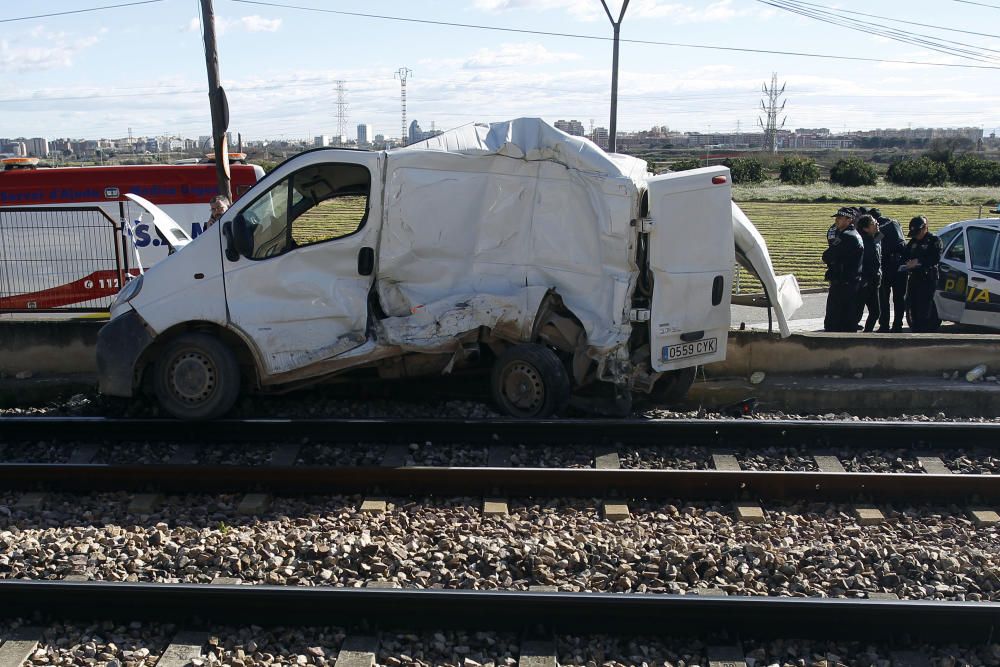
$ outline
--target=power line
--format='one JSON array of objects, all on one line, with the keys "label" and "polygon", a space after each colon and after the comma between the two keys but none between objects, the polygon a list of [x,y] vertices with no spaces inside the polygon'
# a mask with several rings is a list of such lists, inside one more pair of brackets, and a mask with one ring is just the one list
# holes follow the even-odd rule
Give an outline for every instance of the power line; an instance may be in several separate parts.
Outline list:
[{"label": "power line", "polygon": [[953,0],[965,4],[976,5],[996,9],[1000,9],[1000,6],[986,3],[971,1],[973,0]]},{"label": "power line", "polygon": [[[1000,65],[977,65],[969,64],[871,58],[867,57],[747,48],[633,39],[622,39],[619,41],[637,44],[683,48],[778,55],[859,62],[869,62],[887,64],[901,64],[968,69],[1000,70]],[[261,0],[230,0],[238,3],[366,18],[482,30],[603,41],[613,41],[611,37],[556,32],[461,23],[344,11],[278,3]]]},{"label": "power line", "polygon": [[0,19],[0,23],[38,19],[58,16],[71,15],[104,10],[163,2],[165,0],[138,0],[132,2],[66,11],[29,16]]},{"label": "power line", "polygon": [[995,40],[996,34],[978,32],[956,28],[928,24],[890,17],[843,9],[835,9],[803,0],[798,0],[798,4],[823,8],[843,14],[850,14],[893,21],[904,24],[913,25],[930,28],[943,31],[960,33],[991,38]]}]

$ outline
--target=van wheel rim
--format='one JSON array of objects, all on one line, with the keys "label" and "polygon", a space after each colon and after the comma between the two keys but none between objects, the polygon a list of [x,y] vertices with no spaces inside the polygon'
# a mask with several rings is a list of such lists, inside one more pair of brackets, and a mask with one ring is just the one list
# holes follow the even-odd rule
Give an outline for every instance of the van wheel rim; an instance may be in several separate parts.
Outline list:
[{"label": "van wheel rim", "polygon": [[503,377],[502,388],[503,394],[509,404],[518,411],[527,414],[536,412],[543,404],[545,397],[544,383],[538,370],[529,364],[522,362],[517,362],[507,366]]},{"label": "van wheel rim", "polygon": [[199,351],[188,351],[175,358],[169,369],[170,384],[174,394],[179,399],[188,403],[199,403],[208,399],[215,390],[217,383],[217,375],[215,366],[211,359]]}]

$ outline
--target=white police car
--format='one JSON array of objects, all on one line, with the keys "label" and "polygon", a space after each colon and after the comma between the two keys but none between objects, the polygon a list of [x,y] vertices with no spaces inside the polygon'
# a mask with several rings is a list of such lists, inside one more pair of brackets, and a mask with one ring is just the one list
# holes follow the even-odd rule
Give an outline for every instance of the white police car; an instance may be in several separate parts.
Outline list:
[{"label": "white police car", "polygon": [[942,241],[943,251],[935,300],[938,315],[942,320],[1000,329],[1000,218],[961,221],[950,224],[936,233]]}]

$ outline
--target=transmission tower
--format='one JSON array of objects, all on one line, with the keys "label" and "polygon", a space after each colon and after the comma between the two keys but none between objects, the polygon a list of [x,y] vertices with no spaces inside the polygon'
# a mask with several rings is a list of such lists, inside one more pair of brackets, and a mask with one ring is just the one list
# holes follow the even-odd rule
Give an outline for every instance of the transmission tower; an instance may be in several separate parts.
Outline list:
[{"label": "transmission tower", "polygon": [[336,80],[337,94],[337,110],[338,138],[337,143],[341,144],[347,135],[348,119],[348,104],[346,98],[345,81],[341,80]]},{"label": "transmission tower", "polygon": [[400,79],[401,91],[401,145],[405,146],[407,143],[406,112],[406,84],[408,76],[412,76],[413,72],[409,68],[401,67],[395,72],[394,77]]},{"label": "transmission tower", "polygon": [[788,117],[782,118],[780,125],[778,123],[778,115],[783,112],[787,101],[782,101],[779,107],[779,99],[784,93],[786,84],[784,82],[779,90],[777,86],[777,73],[772,73],[770,88],[766,83],[762,85],[762,91],[766,97],[766,101],[761,99],[761,107],[766,115],[766,122],[763,117],[758,117],[758,123],[764,132],[764,146],[766,150],[773,153],[777,152],[777,131],[783,127]]}]

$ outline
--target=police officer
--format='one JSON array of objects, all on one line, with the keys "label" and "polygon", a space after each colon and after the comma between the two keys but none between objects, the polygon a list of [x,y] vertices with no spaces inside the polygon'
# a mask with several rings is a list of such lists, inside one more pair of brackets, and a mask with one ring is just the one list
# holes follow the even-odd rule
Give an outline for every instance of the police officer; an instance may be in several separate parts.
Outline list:
[{"label": "police officer", "polygon": [[910,314],[910,326],[912,331],[917,332],[934,331],[939,323],[935,313],[933,299],[938,279],[938,267],[942,252],[942,243],[937,236],[929,232],[926,218],[922,216],[912,218],[909,224],[909,241],[906,247],[906,261],[903,267],[909,274],[906,296],[907,308]]},{"label": "police officer", "polygon": [[861,278],[857,303],[857,315],[854,321],[856,326],[861,317],[866,306],[868,310],[868,316],[864,325],[864,332],[873,332],[880,313],[879,296],[879,288],[882,275],[881,260],[880,229],[875,219],[870,213],[860,216],[855,224],[858,231],[861,235],[864,247]]},{"label": "police officer", "polygon": [[[834,220],[827,232],[827,237],[828,247],[833,246],[836,241],[841,230],[848,224],[854,220],[858,213],[857,209],[850,207],[840,207],[833,215]],[[828,299],[826,315],[824,319],[824,330],[829,331],[836,331],[835,324],[830,318],[830,305]],[[830,271],[828,267],[825,279],[830,280]]]},{"label": "police officer", "polygon": [[851,209],[844,207],[834,214],[837,230],[832,241],[822,257],[827,266],[826,278],[830,283],[826,307],[825,329],[828,331],[855,332],[858,316],[856,303],[861,280],[862,264],[864,248],[862,239],[855,227]]},{"label": "police officer", "polygon": [[882,281],[879,291],[879,303],[880,311],[878,332],[890,332],[890,310],[892,315],[891,332],[901,332],[905,310],[905,297],[907,278],[907,273],[899,270],[905,260],[906,244],[899,222],[893,219],[882,217],[877,208],[871,212],[879,224],[881,239]]}]

